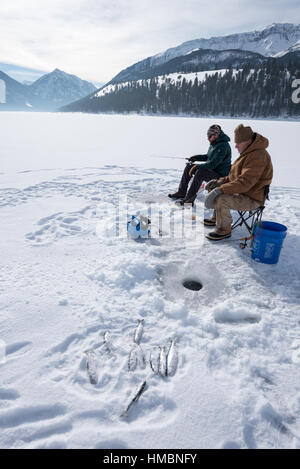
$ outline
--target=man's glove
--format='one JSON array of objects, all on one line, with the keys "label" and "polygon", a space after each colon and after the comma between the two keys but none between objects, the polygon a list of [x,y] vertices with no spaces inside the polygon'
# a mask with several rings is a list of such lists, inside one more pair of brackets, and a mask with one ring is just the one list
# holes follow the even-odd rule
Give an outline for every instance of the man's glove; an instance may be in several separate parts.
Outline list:
[{"label": "man's glove", "polygon": [[219,188],[215,188],[207,195],[205,199],[204,204],[207,209],[212,209],[216,198],[221,194],[222,194],[222,192]]},{"label": "man's glove", "polygon": [[193,173],[196,171],[197,165],[193,165],[189,172],[189,176],[192,177]]},{"label": "man's glove", "polygon": [[219,187],[222,183],[217,180],[218,179],[214,179],[210,181],[206,184],[205,189],[206,190],[211,191],[217,187]]},{"label": "man's glove", "polygon": [[189,158],[188,159],[187,157],[188,161],[193,162],[197,161],[198,156],[196,155],[194,156],[193,156]]}]

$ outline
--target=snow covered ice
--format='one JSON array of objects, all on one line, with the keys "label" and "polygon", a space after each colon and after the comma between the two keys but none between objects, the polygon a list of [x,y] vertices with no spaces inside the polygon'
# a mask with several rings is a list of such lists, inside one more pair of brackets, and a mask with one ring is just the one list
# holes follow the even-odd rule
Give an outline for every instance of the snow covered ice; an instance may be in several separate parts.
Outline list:
[{"label": "snow covered ice", "polygon": [[[275,175],[264,219],[288,225],[288,233],[277,265],[256,264],[251,258],[249,249],[240,250],[238,240],[215,245],[201,239],[198,243],[170,237],[139,241],[113,236],[97,237],[96,229],[99,218],[107,216],[104,204],[116,204],[118,193],[134,201],[154,198],[170,205],[165,195],[176,190],[184,162],[175,159],[153,158],[159,156],[188,156],[207,151],[206,129],[217,121],[230,137],[240,120],[67,114],[4,113],[0,113],[1,160],[0,189],[1,256],[0,273],[0,447],[9,448],[300,448],[300,317],[299,294],[300,214],[299,159],[294,149],[294,137],[299,134],[300,122],[251,121],[250,125],[269,139]],[[148,359],[177,338],[177,371],[171,376],[162,376],[151,369]],[[138,321],[144,319],[139,346],[146,357],[147,365],[128,372],[128,359]],[[92,385],[86,371],[86,350],[94,350],[97,357],[97,381]],[[123,420],[120,416],[139,386],[145,380],[148,387]],[[200,291],[187,290],[183,285],[185,279],[192,279],[204,285]],[[104,353],[103,334],[109,330],[109,353]],[[203,194],[198,197],[197,206],[203,207]]]}]

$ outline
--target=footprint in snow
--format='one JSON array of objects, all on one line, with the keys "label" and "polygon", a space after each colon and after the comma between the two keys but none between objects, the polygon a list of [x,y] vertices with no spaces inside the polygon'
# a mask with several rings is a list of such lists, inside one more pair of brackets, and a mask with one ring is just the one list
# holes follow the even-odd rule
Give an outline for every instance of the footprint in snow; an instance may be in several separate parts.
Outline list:
[{"label": "footprint in snow", "polygon": [[94,215],[95,215],[94,210],[91,206],[87,206],[77,212],[66,213],[58,212],[46,217],[41,218],[37,223],[40,229],[26,234],[26,238],[33,246],[41,246],[50,244],[62,238],[86,233],[91,230],[90,222]]},{"label": "footprint in snow", "polygon": [[[28,341],[24,341],[22,342],[17,342],[10,344],[6,345],[6,356],[9,357],[9,356],[14,354],[20,350],[26,348],[33,343]],[[27,353],[28,349],[27,349],[23,351],[22,352],[21,354]]]},{"label": "footprint in snow", "polygon": [[0,388],[0,400],[15,400],[19,398],[20,396],[20,395],[16,390],[12,389],[8,389]]},{"label": "footprint in snow", "polygon": [[27,407],[23,407],[15,408],[11,410],[0,412],[0,428],[11,428],[20,426],[26,423],[30,423],[53,419],[66,413],[66,407],[62,405],[57,403],[52,405],[39,405]]},{"label": "footprint in snow", "polygon": [[220,303],[213,308],[213,314],[214,318],[217,323],[257,323],[261,321],[261,316],[256,307],[253,305],[237,304],[230,301],[226,301],[221,303]]}]

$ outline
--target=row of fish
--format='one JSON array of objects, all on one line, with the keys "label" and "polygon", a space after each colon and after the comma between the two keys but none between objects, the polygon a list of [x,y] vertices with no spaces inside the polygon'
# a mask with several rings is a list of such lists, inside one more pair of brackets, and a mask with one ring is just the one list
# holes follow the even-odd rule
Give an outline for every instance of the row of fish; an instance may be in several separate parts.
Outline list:
[{"label": "row of fish", "polygon": [[[177,338],[170,341],[169,346],[153,347],[150,353],[149,360],[151,369],[154,373],[164,377],[169,376],[173,376],[176,372],[178,361]],[[147,363],[146,356],[140,344],[144,330],[144,320],[139,320],[133,336],[133,344],[128,359],[128,370],[133,371],[138,367],[142,369],[146,369]],[[98,353],[93,348],[85,351],[87,359],[86,364],[86,368],[90,383],[94,385],[98,384]],[[108,359],[115,357],[110,340],[110,336],[107,330],[103,335],[103,342],[99,348],[102,356],[104,355]],[[128,417],[128,413],[134,403],[136,403],[147,387],[146,381],[143,381],[138,387],[126,408],[121,417]]]},{"label": "row of fish", "polygon": [[[177,339],[173,339],[170,343],[168,350],[165,346],[161,347],[153,347],[150,353],[150,359],[149,357],[150,366],[153,372],[162,376],[173,376],[176,372],[178,361]],[[146,367],[146,357],[140,345],[141,340],[144,328],[144,320],[139,320],[134,334],[133,341],[134,343],[131,349],[128,359],[128,370],[131,371],[135,370],[138,366],[144,370]],[[129,403],[125,411],[121,415],[122,418],[128,418],[128,413],[133,404],[135,404],[146,389],[147,385],[146,381],[143,381],[139,386]]]},{"label": "row of fish", "polygon": [[[153,372],[162,376],[173,376],[176,372],[178,361],[177,339],[176,338],[170,341],[169,347],[164,346],[160,347],[153,347],[150,353],[150,359],[149,357],[150,366]],[[146,368],[146,357],[140,345],[140,342],[143,334],[144,324],[144,320],[139,320],[133,339],[134,344],[131,349],[128,359],[128,371],[134,371],[138,366],[142,369]]]},{"label": "row of fish", "polygon": [[[177,339],[175,339],[170,342],[169,346],[157,346],[152,348],[149,358],[149,362],[151,369],[154,373],[163,377],[168,376],[174,376],[176,372],[178,361]],[[128,370],[133,372],[136,368],[145,369],[147,365],[147,361],[146,356],[143,350],[140,345],[134,344],[131,349],[128,359]]]}]

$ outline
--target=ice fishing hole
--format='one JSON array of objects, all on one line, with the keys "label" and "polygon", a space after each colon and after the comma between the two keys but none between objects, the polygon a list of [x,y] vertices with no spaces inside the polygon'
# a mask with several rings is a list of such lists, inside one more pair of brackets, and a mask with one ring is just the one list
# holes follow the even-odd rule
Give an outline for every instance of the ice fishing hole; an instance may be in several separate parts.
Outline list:
[{"label": "ice fishing hole", "polygon": [[188,289],[194,291],[198,291],[202,289],[203,287],[202,283],[196,280],[190,279],[185,279],[182,283],[183,286]]}]

